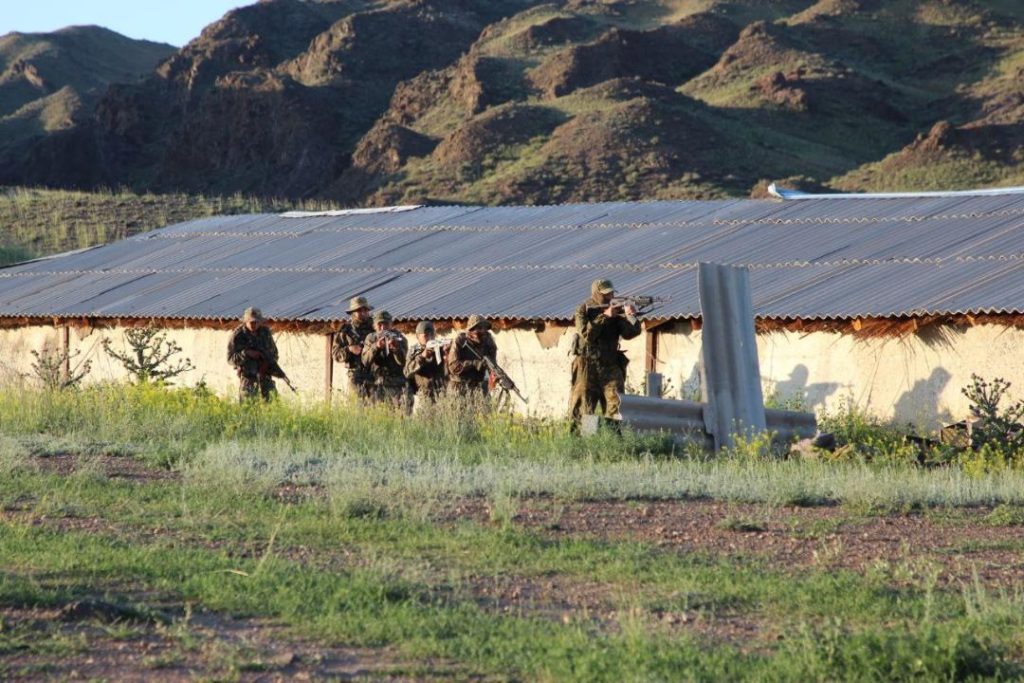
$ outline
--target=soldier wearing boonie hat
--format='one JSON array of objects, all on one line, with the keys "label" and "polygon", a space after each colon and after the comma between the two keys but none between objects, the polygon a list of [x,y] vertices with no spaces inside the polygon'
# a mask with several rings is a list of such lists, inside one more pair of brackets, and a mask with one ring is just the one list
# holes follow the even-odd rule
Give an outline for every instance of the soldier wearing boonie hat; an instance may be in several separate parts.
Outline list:
[{"label": "soldier wearing boonie hat", "polygon": [[349,378],[350,388],[359,399],[366,399],[371,392],[373,385],[373,377],[362,362],[363,342],[375,330],[369,313],[374,310],[365,296],[355,296],[349,300],[346,311],[350,316],[350,320],[346,321],[335,335],[332,344],[332,355],[334,360],[346,366]]},{"label": "soldier wearing boonie hat", "polygon": [[490,332],[491,324],[484,316],[473,314],[467,320],[466,331],[459,334],[449,349],[446,362],[449,390],[461,395],[477,393],[487,396],[489,389],[487,379],[487,365],[483,358],[487,357],[496,363],[497,349],[494,339]]},{"label": "soldier wearing boonie hat", "polygon": [[444,363],[446,346],[437,342],[434,324],[430,321],[421,321],[416,328],[417,341],[410,349],[408,358],[403,372],[409,383],[410,398],[415,400],[416,409],[425,402],[434,401],[444,387]]},{"label": "soldier wearing boonie hat", "polygon": [[591,286],[591,297],[578,307],[575,314],[576,333],[572,350],[574,355],[571,374],[570,416],[573,422],[573,429],[577,430],[583,415],[594,414],[599,406],[606,418],[619,418],[620,394],[624,390],[625,374],[629,359],[619,348],[620,339],[633,339],[641,333],[641,325],[633,306],[615,307],[610,304],[616,289],[609,279],[596,279]]},{"label": "soldier wearing boonie hat", "polygon": [[240,380],[239,399],[243,401],[259,397],[268,401],[276,392],[276,386],[272,377],[262,370],[267,366],[267,361],[276,363],[278,359],[278,351],[271,332],[265,324],[266,320],[259,308],[249,307],[243,313],[240,326],[233,330],[228,343],[227,354],[228,362],[235,368]]},{"label": "soldier wearing boonie hat", "polygon": [[380,310],[373,315],[374,331],[366,337],[363,344],[362,361],[372,377],[372,398],[377,401],[390,403],[396,407],[404,408],[407,382],[403,372],[408,351],[407,342],[404,336],[392,329],[392,316],[387,310]]}]

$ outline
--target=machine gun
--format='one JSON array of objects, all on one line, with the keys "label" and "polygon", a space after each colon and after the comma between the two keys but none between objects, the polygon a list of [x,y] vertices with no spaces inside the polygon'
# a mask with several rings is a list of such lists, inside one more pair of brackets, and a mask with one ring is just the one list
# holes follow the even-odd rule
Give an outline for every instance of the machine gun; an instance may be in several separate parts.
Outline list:
[{"label": "machine gun", "polygon": [[668,298],[640,295],[623,295],[621,296],[613,296],[608,303],[599,305],[592,304],[587,308],[604,310],[609,307],[621,309],[630,304],[636,311],[637,315],[644,315],[668,302]]},{"label": "machine gun", "polygon": [[487,356],[483,356],[479,353],[469,344],[464,341],[462,342],[478,360],[482,360],[485,364],[489,372],[494,379],[496,384],[504,391],[513,393],[526,404],[528,404],[528,399],[522,395],[514,381],[511,378],[494,360]]}]

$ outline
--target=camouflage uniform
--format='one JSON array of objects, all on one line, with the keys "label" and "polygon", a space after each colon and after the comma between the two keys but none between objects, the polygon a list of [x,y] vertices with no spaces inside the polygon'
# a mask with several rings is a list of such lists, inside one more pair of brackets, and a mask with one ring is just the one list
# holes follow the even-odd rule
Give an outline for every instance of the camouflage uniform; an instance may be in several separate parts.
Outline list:
[{"label": "camouflage uniform", "polygon": [[[273,378],[261,370],[261,359],[247,357],[245,352],[250,349],[262,353],[266,359],[276,363],[278,359],[278,351],[271,332],[266,326],[259,326],[255,332],[250,332],[244,323],[233,331],[229,340],[227,351],[228,362],[235,368],[240,379],[239,400],[243,401],[260,397],[264,400],[269,400],[272,395],[276,393],[276,386]],[[258,309],[247,309],[245,318],[253,315],[262,320]]]},{"label": "camouflage uniform", "polygon": [[[394,347],[391,351],[377,346],[377,342],[388,333],[373,332],[364,339],[362,361],[372,378],[371,397],[375,401],[393,403],[396,407],[405,408],[407,380],[404,374],[404,369],[408,352],[408,345],[405,337],[395,331]],[[385,310],[374,316],[374,321],[385,320],[390,321],[391,317]]]},{"label": "camouflage uniform", "polygon": [[594,414],[599,405],[605,417],[617,416],[620,408],[619,394],[624,391],[625,373],[628,362],[626,355],[619,349],[619,340],[636,338],[641,332],[641,323],[636,317],[620,315],[609,318],[604,314],[608,304],[601,303],[599,298],[600,292],[611,292],[611,283],[605,279],[593,282],[591,297],[577,308],[575,315],[575,324],[578,337],[574,349],[575,356],[572,365],[572,386],[570,400],[570,415],[577,428],[583,415]]},{"label": "camouflage uniform", "polygon": [[[371,320],[367,319],[358,323],[347,321],[335,335],[332,344],[332,355],[335,361],[344,364],[347,369],[351,388],[359,399],[367,399],[373,391],[374,378],[367,367],[363,363],[361,355],[351,353],[347,347],[354,345],[362,346],[364,341],[375,329]],[[362,307],[371,308],[364,297],[354,297],[350,303],[348,312],[352,313],[355,308]]]},{"label": "camouflage uniform", "polygon": [[[409,382],[410,399],[417,397],[422,401],[434,401],[444,386],[444,354],[438,361],[438,356],[432,351],[428,353],[425,346],[417,342],[410,349],[403,373]],[[417,330],[417,334],[424,334],[428,328],[433,333],[433,325],[421,323]]]},{"label": "camouflage uniform", "polygon": [[[479,343],[473,343],[465,333],[460,334],[449,348],[446,359],[446,368],[449,390],[459,395],[466,395],[477,392],[485,396],[489,393],[487,377],[487,366],[483,357],[496,361],[497,349],[492,335],[485,331]],[[490,324],[482,317],[474,315],[469,318],[468,330],[481,325],[489,328]]]}]

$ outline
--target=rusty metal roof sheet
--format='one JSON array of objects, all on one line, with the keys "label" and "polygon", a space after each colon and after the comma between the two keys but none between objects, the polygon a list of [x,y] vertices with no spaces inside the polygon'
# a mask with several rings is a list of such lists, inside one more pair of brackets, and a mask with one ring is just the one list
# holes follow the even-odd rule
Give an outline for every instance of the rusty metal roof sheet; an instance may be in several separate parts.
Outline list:
[{"label": "rusty metal roof sheet", "polygon": [[756,314],[764,318],[823,319],[969,313],[1020,313],[1024,305],[1024,191],[989,194],[806,198],[795,201],[748,200],[621,202],[540,207],[420,207],[397,212],[206,217],[143,234],[113,244],[0,269],[0,316],[76,316],[232,319],[248,305],[259,305],[275,319],[329,321],[344,317],[344,302],[354,294],[365,294],[400,319],[457,318],[476,313],[515,319],[565,319],[588,293],[590,281],[610,276],[620,291],[671,297],[659,316],[698,318],[696,263],[709,262],[750,266]]}]

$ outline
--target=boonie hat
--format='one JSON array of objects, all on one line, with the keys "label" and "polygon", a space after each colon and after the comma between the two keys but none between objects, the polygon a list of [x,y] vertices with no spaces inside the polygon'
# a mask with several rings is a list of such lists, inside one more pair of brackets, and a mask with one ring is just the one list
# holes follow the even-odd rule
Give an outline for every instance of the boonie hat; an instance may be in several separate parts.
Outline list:
[{"label": "boonie hat", "polygon": [[368,310],[373,310],[365,296],[356,296],[351,299],[346,312],[351,313],[361,308],[365,308]]},{"label": "boonie hat", "polygon": [[374,324],[382,322],[392,322],[392,315],[388,311],[384,310],[380,310],[374,314],[373,319]]}]

